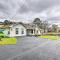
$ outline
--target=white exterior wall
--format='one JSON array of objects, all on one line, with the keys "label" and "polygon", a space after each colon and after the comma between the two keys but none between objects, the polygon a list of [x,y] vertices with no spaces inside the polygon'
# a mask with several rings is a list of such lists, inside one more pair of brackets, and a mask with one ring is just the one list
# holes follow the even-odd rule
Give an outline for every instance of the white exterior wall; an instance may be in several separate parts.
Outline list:
[{"label": "white exterior wall", "polygon": [[[39,30],[36,26],[35,33],[37,35],[41,35],[41,33],[40,28]],[[37,33],[37,31],[38,31],[38,32]]]},{"label": "white exterior wall", "polygon": [[[22,25],[20,24],[15,26],[11,28],[10,29],[10,36],[9,34],[10,37],[21,36],[26,36],[26,28]],[[16,34],[16,28],[18,28],[19,29],[18,34]],[[22,29],[24,29],[24,34],[20,33],[22,32]]]}]

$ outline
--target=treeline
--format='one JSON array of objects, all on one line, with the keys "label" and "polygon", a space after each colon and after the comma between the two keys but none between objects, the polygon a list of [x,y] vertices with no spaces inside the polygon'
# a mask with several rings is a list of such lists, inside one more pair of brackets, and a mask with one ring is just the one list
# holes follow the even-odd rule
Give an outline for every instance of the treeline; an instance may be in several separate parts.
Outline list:
[{"label": "treeline", "polygon": [[60,27],[57,26],[59,25],[53,24],[49,24],[48,21],[45,20],[45,21],[40,20],[40,18],[35,18],[33,22],[35,24],[38,26],[40,27],[38,28],[44,29],[44,32],[47,32],[45,31],[50,32],[60,32]]},{"label": "treeline", "polygon": [[[37,25],[39,28],[44,29],[44,32],[59,32],[60,31],[58,25],[54,24],[52,24],[52,25],[47,22],[49,21],[44,20],[46,21],[44,21],[39,18],[35,18],[33,22],[33,24]],[[10,24],[15,23],[8,20],[6,20],[2,23],[6,24]],[[50,25],[51,25],[51,26],[50,27]]]}]

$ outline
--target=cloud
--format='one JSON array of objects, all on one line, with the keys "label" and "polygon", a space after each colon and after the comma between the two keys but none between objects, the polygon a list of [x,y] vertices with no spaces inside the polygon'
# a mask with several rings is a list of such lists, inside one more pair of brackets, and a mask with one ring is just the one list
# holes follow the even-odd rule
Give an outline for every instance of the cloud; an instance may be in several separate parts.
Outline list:
[{"label": "cloud", "polygon": [[22,13],[26,12],[25,13],[30,11],[39,13],[40,12],[49,8],[53,6],[59,5],[60,3],[59,4],[60,1],[58,0],[59,1],[53,0],[24,0],[27,2],[23,5],[22,6],[20,10],[19,8],[20,12],[19,10],[20,14],[22,10]]},{"label": "cloud", "polygon": [[6,18],[15,19],[17,20],[17,18],[19,22],[22,18],[23,21],[27,20],[26,21],[28,20],[29,22],[33,20],[33,18],[38,17],[42,19],[43,20],[52,21],[50,22],[58,20],[59,22],[60,18],[60,0],[0,0],[0,16],[2,16]]}]

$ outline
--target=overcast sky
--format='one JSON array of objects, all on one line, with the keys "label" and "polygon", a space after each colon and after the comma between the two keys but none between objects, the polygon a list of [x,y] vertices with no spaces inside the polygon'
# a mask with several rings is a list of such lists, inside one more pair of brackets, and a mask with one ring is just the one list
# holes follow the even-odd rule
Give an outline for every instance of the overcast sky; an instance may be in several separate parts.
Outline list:
[{"label": "overcast sky", "polygon": [[0,0],[0,18],[13,19],[11,20],[22,21],[29,22],[33,21],[34,18],[38,17],[42,20],[46,20],[53,23],[59,23],[60,21],[60,0]]}]

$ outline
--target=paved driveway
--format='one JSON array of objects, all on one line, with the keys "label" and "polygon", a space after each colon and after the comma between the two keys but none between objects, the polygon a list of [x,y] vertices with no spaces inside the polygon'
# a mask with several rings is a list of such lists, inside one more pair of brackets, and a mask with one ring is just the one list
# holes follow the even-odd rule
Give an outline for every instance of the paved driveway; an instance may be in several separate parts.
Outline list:
[{"label": "paved driveway", "polygon": [[56,41],[53,41],[46,39],[34,37],[17,37],[17,44],[15,45],[8,45],[0,46],[0,60],[60,60],[60,40]]}]

